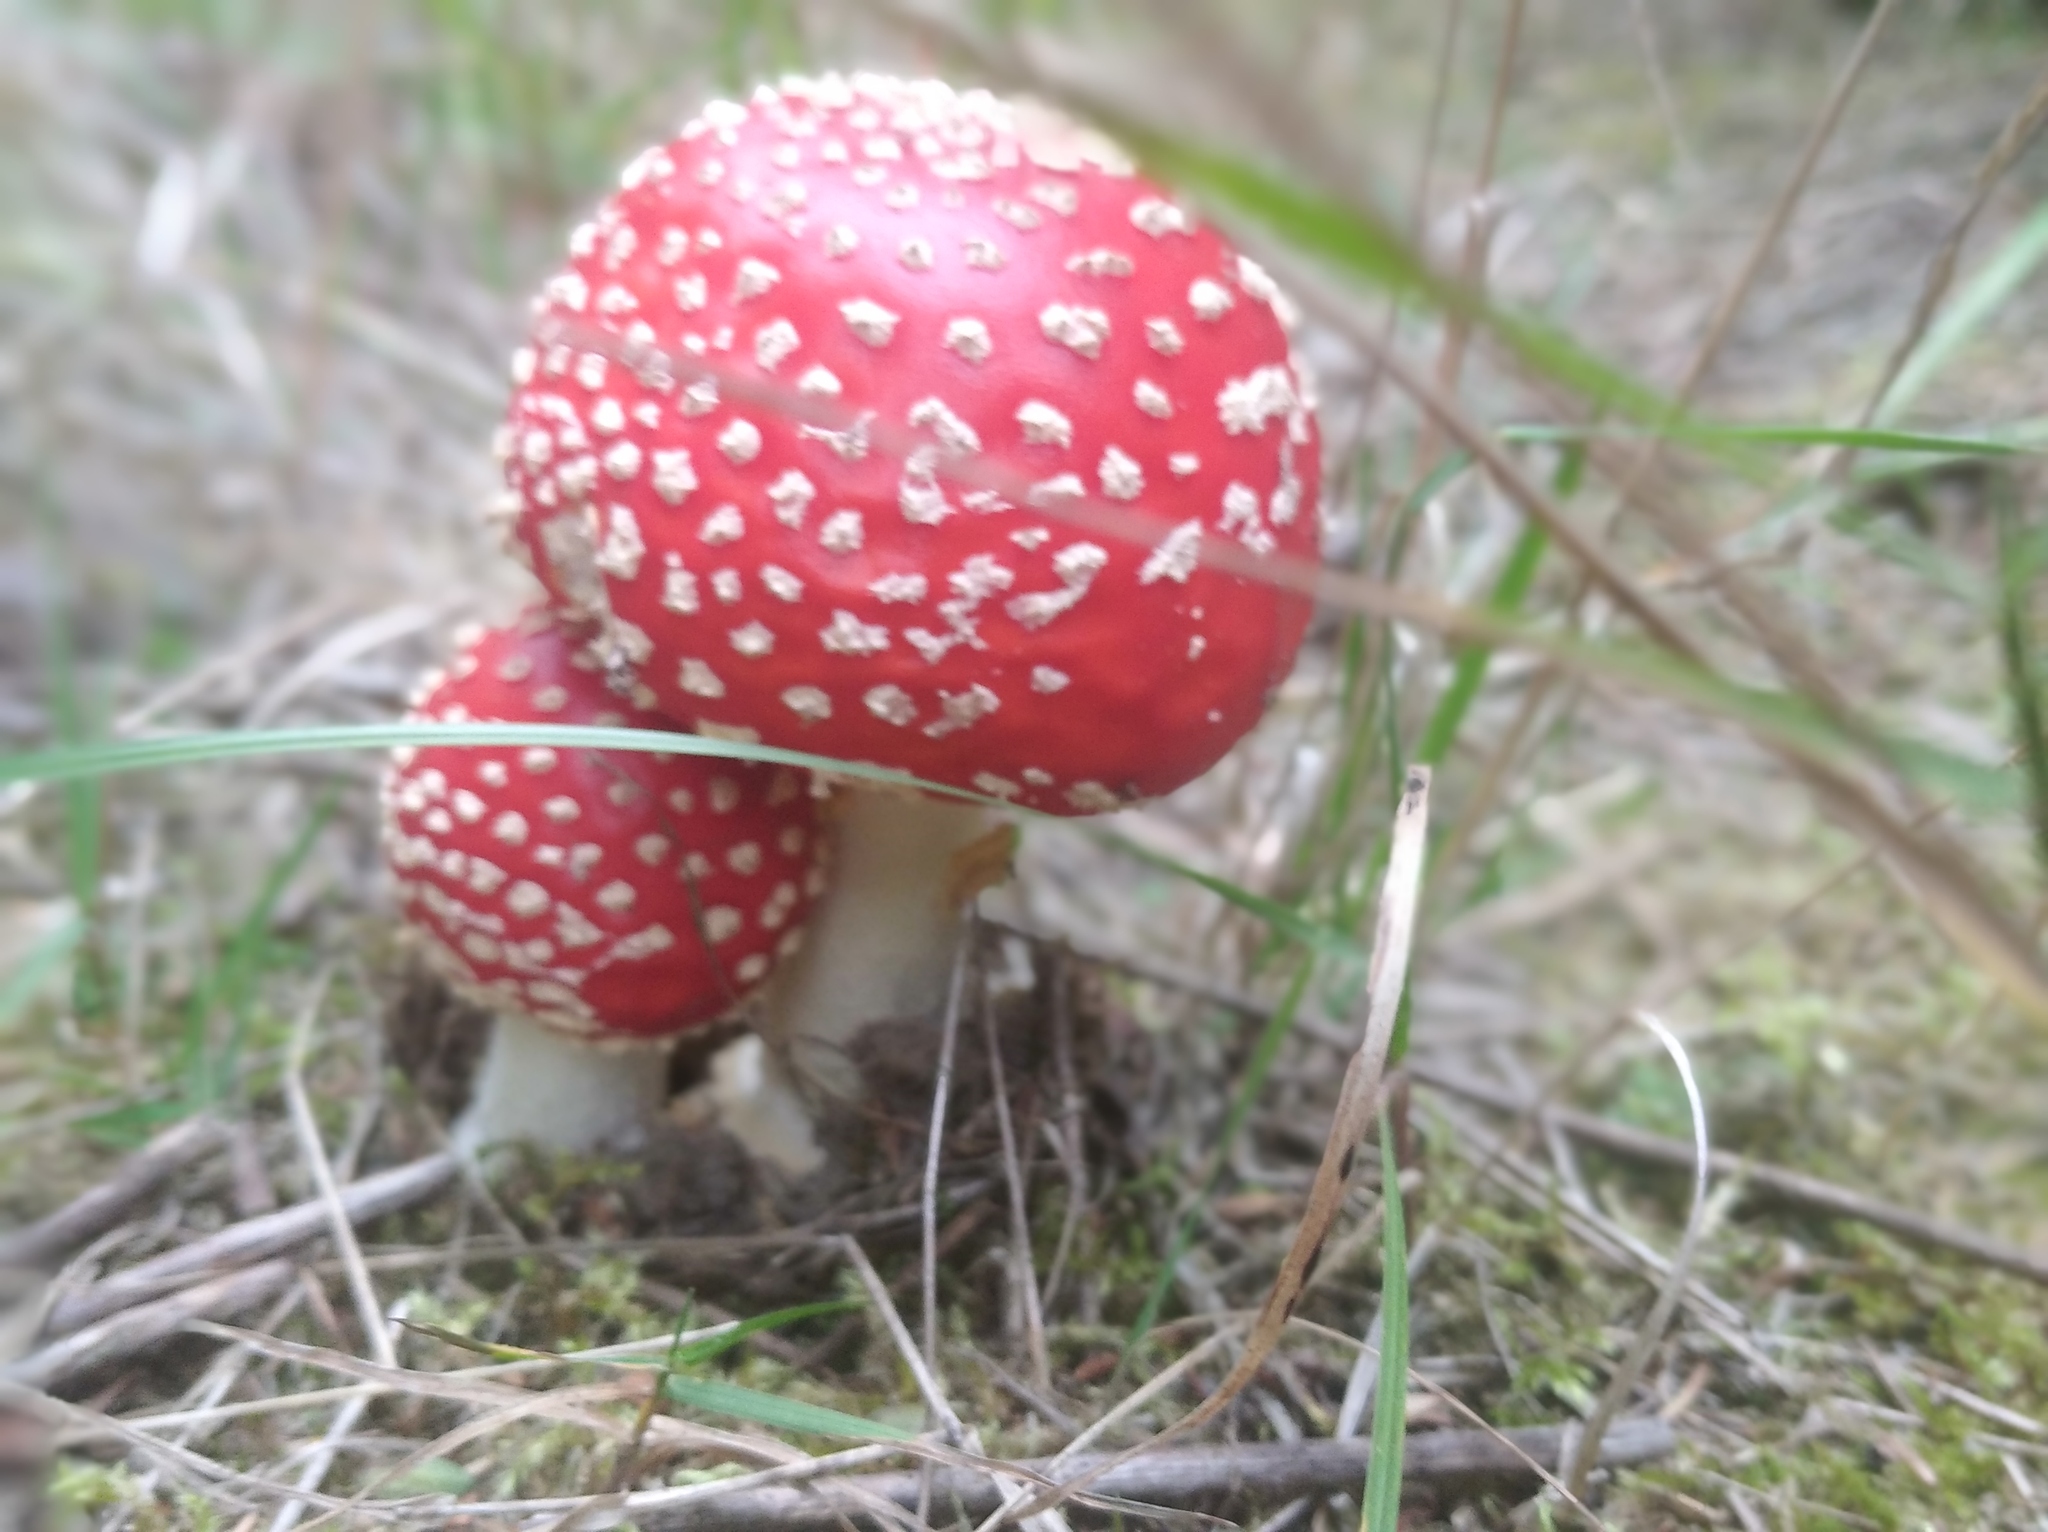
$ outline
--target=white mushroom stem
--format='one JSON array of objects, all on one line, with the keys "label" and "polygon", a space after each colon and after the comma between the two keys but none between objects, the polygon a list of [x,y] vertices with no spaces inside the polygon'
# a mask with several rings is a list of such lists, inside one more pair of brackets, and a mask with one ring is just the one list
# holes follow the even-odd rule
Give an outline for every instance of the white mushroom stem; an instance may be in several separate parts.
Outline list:
[{"label": "white mushroom stem", "polygon": [[451,1135],[457,1150],[471,1156],[492,1145],[518,1140],[565,1152],[586,1152],[602,1147],[633,1148],[666,1105],[667,1043],[600,1047],[569,1038],[516,1015],[498,1014],[483,1060],[472,1085],[471,1102],[455,1124]]},{"label": "white mushroom stem", "polygon": [[960,935],[960,906],[975,888],[969,848],[986,838],[998,822],[990,812],[967,804],[860,788],[842,790],[832,802],[834,849],[829,885],[810,915],[803,947],[779,973],[770,995],[768,1033],[803,1082],[845,1099],[857,1098],[861,1085],[849,1051],[854,1038],[872,1022],[932,1015],[943,1005]]}]

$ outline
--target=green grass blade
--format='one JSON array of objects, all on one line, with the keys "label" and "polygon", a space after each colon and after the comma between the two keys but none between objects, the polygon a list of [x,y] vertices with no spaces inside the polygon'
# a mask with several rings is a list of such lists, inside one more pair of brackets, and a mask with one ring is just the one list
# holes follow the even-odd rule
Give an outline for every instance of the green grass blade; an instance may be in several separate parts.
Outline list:
[{"label": "green grass blade", "polygon": [[[809,1318],[848,1312],[865,1306],[863,1299],[837,1299],[792,1306],[743,1320],[725,1332],[685,1344],[669,1343],[666,1351],[650,1350],[645,1356],[614,1355],[593,1359],[484,1341],[438,1325],[400,1319],[405,1329],[499,1362],[543,1360],[585,1365],[679,1368],[704,1362],[760,1331],[777,1328]],[[686,1316],[679,1316],[678,1330]]]},{"label": "green grass blade", "polygon": [[[65,865],[71,895],[80,909],[88,912],[97,906],[102,857],[103,803],[98,779],[82,778],[63,783]],[[83,688],[70,631],[71,616],[67,605],[60,602],[50,616],[47,632],[49,682],[56,736],[63,745],[74,748],[90,746],[92,732],[91,709]],[[63,576],[54,579],[63,588]]]},{"label": "green grass blade", "polygon": [[371,1493],[378,1499],[398,1499],[421,1495],[462,1495],[475,1486],[474,1474],[452,1459],[435,1457],[422,1460],[396,1477],[378,1483]]},{"label": "green grass blade", "polygon": [[441,1326],[399,1317],[396,1322],[407,1331],[433,1339],[459,1350],[487,1357],[493,1362],[502,1363],[531,1360],[570,1362],[572,1358],[556,1353],[484,1341]]},{"label": "green grass blade", "polygon": [[[930,791],[940,796],[1003,807],[992,799],[882,768],[784,749],[664,731],[560,725],[395,723],[391,724],[193,734],[0,756],[0,781],[57,781],[223,759],[403,745],[549,745],[765,761]],[[1733,683],[1679,657],[1622,640],[1586,641],[1467,612],[1466,621],[1490,633],[1489,642],[1544,655],[1573,670],[1629,685],[1743,726],[1761,739],[1812,759],[1851,767],[1867,761],[1870,745],[1850,736],[1802,698]],[[2021,802],[2011,775],[1910,738],[1874,736],[1887,761],[1967,808],[2008,811]],[[1304,923],[1302,935],[1314,945],[1356,952],[1349,939]],[[1211,879],[1204,885],[1231,898],[1225,887]],[[1168,859],[1157,859],[1160,866],[1179,869]],[[1047,817],[1016,810],[1020,818]],[[1276,918],[1282,908],[1265,902]]]},{"label": "green grass blade", "polygon": [[1210,1170],[1199,1192],[1181,1216],[1145,1300],[1126,1337],[1126,1353],[1153,1328],[1173,1281],[1177,1264],[1191,1244],[1201,1212],[1215,1192],[1230,1163],[1230,1151],[1249,1116],[1292,1025],[1314,971],[1313,959],[1304,958],[1279,1006],[1274,1011],[1257,1038],[1215,1146]]},{"label": "green grass blade", "polygon": [[[342,749],[451,744],[473,746],[533,745],[691,755],[736,760],[758,760],[894,785],[922,788],[943,796],[1003,807],[998,801],[883,768],[795,751],[658,730],[534,724],[441,724],[403,723],[199,734],[0,756],[0,783],[16,780],[56,781],[221,760]],[[1097,831],[1107,843],[1176,876],[1191,880],[1309,945],[1358,956],[1363,952],[1348,936],[1304,920],[1289,908],[1106,831]]]},{"label": "green grass blade", "polygon": [[2029,556],[2017,485],[2008,476],[2000,475],[1991,487],[2001,574],[1998,632],[2018,751],[2027,788],[2036,854],[2044,874],[2048,876],[2048,717],[2044,714],[2044,683],[2034,642],[2032,611],[2035,588],[2030,576],[2034,559]]},{"label": "green grass blade", "polygon": [[1204,889],[1271,927],[1276,932],[1314,950],[1367,960],[1371,953],[1342,931],[1310,921],[1293,908],[1145,846],[1113,830],[1092,826],[1088,833],[1101,844]]},{"label": "green grass blade", "polygon": [[916,1433],[907,1429],[876,1422],[836,1410],[753,1390],[722,1380],[671,1376],[664,1380],[663,1393],[672,1403],[746,1420],[787,1432],[841,1437],[880,1442],[914,1440]]},{"label": "green grass blade", "polygon": [[673,1346],[661,1361],[672,1370],[699,1365],[744,1342],[748,1337],[765,1330],[776,1329],[810,1318],[842,1314],[867,1306],[861,1299],[838,1299],[791,1306],[746,1319],[724,1333],[680,1346]]},{"label": "green grass blade", "polygon": [[2048,203],[2035,211],[1973,276],[1933,322],[1887,392],[1875,417],[1882,423],[1898,419],[1955,355],[2018,291],[2048,255]]},{"label": "green grass blade", "polygon": [[[321,799],[293,842],[270,868],[260,889],[214,966],[195,987],[187,1004],[177,1059],[170,1072],[175,1094],[168,1099],[134,1103],[81,1120],[77,1131],[111,1146],[131,1149],[156,1130],[223,1101],[231,1092],[248,1033],[255,979],[267,965],[276,908],[286,888],[302,868],[318,836],[339,806],[339,791],[330,791]],[[217,1051],[211,1045],[211,1022],[224,1010],[229,1030]]]},{"label": "green grass blade", "polygon": [[1405,1410],[1409,1356],[1409,1299],[1404,1215],[1390,1123],[1383,1110],[1379,1119],[1383,1196],[1383,1269],[1381,1303],[1381,1347],[1374,1399],[1372,1446],[1364,1492],[1361,1525],[1363,1532],[1398,1532],[1405,1438]]},{"label": "green grass blade", "polygon": [[340,750],[439,745],[476,746],[537,745],[682,755],[783,764],[987,802],[976,795],[882,768],[795,751],[665,730],[526,723],[395,723],[210,732],[72,746],[0,756],[0,784],[15,781],[60,782],[223,760]]},{"label": "green grass blade", "polygon": [[1261,223],[1292,246],[1397,297],[1415,299],[1488,328],[1529,366],[1575,391],[1601,410],[1613,409],[1635,420],[1664,421],[1674,414],[1671,403],[1653,389],[1585,349],[1564,332],[1540,320],[1491,306],[1479,293],[1434,271],[1393,223],[1378,215],[1304,190],[1224,154],[1163,137],[1127,120],[1110,124],[1155,171]]},{"label": "green grass blade", "polygon": [[[1480,691],[1493,651],[1490,647],[1475,645],[1464,648],[1457,657],[1451,681],[1431,715],[1415,753],[1416,760],[1433,766],[1441,763],[1455,741],[1471,705]],[[1489,597],[1488,608],[1506,617],[1520,611],[1548,545],[1548,534],[1542,526],[1532,523],[1524,527]]]},{"label": "green grass blade", "polygon": [[[1001,807],[994,799],[882,768],[790,750],[657,730],[533,724],[450,724],[396,723],[261,731],[222,731],[0,755],[0,782],[69,780],[218,760],[347,749],[439,744],[476,746],[545,744],[576,748],[679,754],[784,764]],[[1785,694],[1736,685],[1680,658],[1623,641],[1587,641],[1496,622],[1498,647],[1518,647],[1549,657],[1576,671],[1628,684],[1745,727],[1760,737],[1816,758],[1850,764],[1862,753],[1860,747],[1809,704]],[[1884,742],[1889,758],[1909,773],[1927,773],[1922,784],[1955,794],[1962,806],[2007,811],[2019,803],[2007,774],[1914,740],[1893,739]]]},{"label": "green grass blade", "polygon": [[1564,443],[1597,440],[1661,440],[1707,444],[1742,444],[1799,447],[1836,446],[1875,452],[1936,455],[1947,458],[1994,457],[2039,453],[2042,444],[2019,433],[1992,436],[1908,431],[1880,428],[1859,429],[1797,424],[1743,424],[1679,420],[1650,429],[1607,426],[1511,424],[1498,429],[1501,440],[1518,443]]}]

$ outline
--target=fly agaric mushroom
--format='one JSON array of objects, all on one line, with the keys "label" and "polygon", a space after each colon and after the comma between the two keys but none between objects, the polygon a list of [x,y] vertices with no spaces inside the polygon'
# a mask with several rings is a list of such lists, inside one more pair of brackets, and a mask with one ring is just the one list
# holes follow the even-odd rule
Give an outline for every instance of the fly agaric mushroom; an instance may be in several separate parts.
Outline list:
[{"label": "fly agaric mushroom", "polygon": [[[629,752],[439,745],[397,750],[384,787],[384,847],[402,905],[434,964],[461,994],[495,1013],[496,1027],[455,1138],[467,1150],[515,1137],[573,1151],[631,1138],[663,1106],[663,1050],[678,1032],[718,1019],[760,988],[778,959],[793,952],[822,879],[813,803],[795,772],[741,762]],[[428,677],[413,720],[622,724],[627,721],[599,674],[544,611],[468,640],[446,673]]]},{"label": "fly agaric mushroom", "polygon": [[[1310,611],[1301,595],[1203,564],[1204,535],[1307,558],[1316,552],[1317,435],[1272,282],[1096,136],[1040,108],[938,83],[867,76],[792,81],[704,109],[676,138],[637,157],[536,301],[536,341],[515,357],[516,399],[502,442],[509,520],[555,597],[603,625],[612,658],[633,665],[664,712],[703,731],[870,762],[1055,814],[1096,814],[1170,791],[1204,772],[1251,727],[1292,662]],[[855,790],[836,803],[837,883],[778,1007],[795,1034],[837,1045],[868,1020],[929,1010],[943,989],[962,867],[990,821],[962,805]],[[1078,534],[1059,513],[1081,497],[1120,503],[1155,529],[1149,545]],[[760,402],[775,387],[838,413],[831,429]],[[978,459],[1020,487],[1010,499],[945,472]],[[674,370],[619,360],[660,353]]]}]

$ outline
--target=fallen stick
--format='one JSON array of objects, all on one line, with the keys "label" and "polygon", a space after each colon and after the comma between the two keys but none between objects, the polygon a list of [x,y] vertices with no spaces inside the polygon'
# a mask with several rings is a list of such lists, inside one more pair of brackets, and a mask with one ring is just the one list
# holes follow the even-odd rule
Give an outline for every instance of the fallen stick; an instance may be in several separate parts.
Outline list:
[{"label": "fallen stick", "polygon": [[[1119,1464],[1091,1483],[1089,1494],[1166,1507],[1206,1506],[1222,1500],[1274,1504],[1297,1497],[1361,1491],[1371,1451],[1368,1439],[1314,1439],[1295,1442],[1216,1444],[1163,1448]],[[853,1491],[915,1509],[926,1475],[919,1470],[824,1480],[808,1486],[772,1486],[663,1507],[659,1490],[578,1521],[579,1532],[592,1532],[628,1521],[644,1532],[835,1532],[849,1521],[865,1526],[876,1523],[858,1508]],[[1537,1475],[1520,1453],[1551,1469],[1567,1444],[1567,1428],[1537,1427],[1502,1432],[1512,1446],[1483,1431],[1449,1430],[1410,1435],[1404,1449],[1404,1479],[1469,1492],[1529,1484]],[[940,1518],[985,1516],[1001,1505],[1001,1491],[985,1474],[947,1468],[931,1473],[930,1504]],[[1599,1463],[1612,1469],[1651,1461],[1675,1450],[1671,1427],[1652,1417],[1616,1422],[1603,1442]],[[1117,1458],[1117,1453],[1082,1456],[1064,1466],[1063,1475],[1077,1478]],[[1022,1465],[1043,1471],[1047,1460]],[[468,1509],[451,1503],[449,1515]]]},{"label": "fallen stick", "polygon": [[51,1392],[121,1361],[179,1332],[193,1319],[229,1320],[271,1299],[293,1280],[295,1268],[288,1260],[275,1259],[205,1282],[171,1296],[125,1308],[1,1369],[0,1381]]},{"label": "fallen stick", "polygon": [[52,1269],[71,1253],[112,1229],[175,1176],[220,1148],[224,1141],[224,1127],[214,1119],[200,1115],[171,1127],[125,1160],[113,1176],[31,1225],[0,1235],[0,1267]]},{"label": "fallen stick", "polygon": [[[1946,1222],[1818,1178],[1721,1150],[1711,1151],[1708,1161],[1715,1174],[1738,1177],[1756,1189],[1793,1204],[1878,1227],[1913,1242],[1961,1254],[1986,1265],[2048,1286],[2048,1259],[1958,1225]],[[1542,1114],[1576,1139],[1631,1159],[1690,1170],[1695,1152],[1689,1143],[1564,1107],[1544,1105]],[[1410,1057],[1405,1067],[1416,1082],[1506,1113],[1526,1113],[1539,1105],[1525,1095]]]},{"label": "fallen stick", "polygon": [[[156,1298],[200,1276],[217,1271],[233,1271],[288,1252],[332,1232],[331,1207],[327,1200],[317,1198],[242,1222],[118,1272],[56,1300],[44,1328],[48,1336],[64,1336],[120,1311]],[[358,1224],[425,1199],[457,1175],[458,1163],[453,1153],[443,1152],[360,1179],[339,1190],[337,1202],[351,1224]]]}]

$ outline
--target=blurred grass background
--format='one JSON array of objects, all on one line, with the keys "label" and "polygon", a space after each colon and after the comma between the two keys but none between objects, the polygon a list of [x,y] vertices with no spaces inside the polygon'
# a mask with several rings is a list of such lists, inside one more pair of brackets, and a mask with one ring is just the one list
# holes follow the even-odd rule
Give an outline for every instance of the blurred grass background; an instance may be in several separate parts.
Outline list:
[{"label": "blurred grass background", "polygon": [[[1348,935],[1368,919],[1390,799],[1409,760],[1439,765],[1437,844],[1411,1024],[1418,1056],[1520,1092],[1569,1058],[1583,1105],[1684,1135],[1679,1085],[1649,1039],[1585,1046],[1633,1004],[1663,1011],[1694,1052],[1717,1142],[2040,1247],[2048,1210],[2044,1030],[1983,944],[2041,965],[2048,813],[2041,699],[2048,533],[2036,447],[2048,436],[2048,165],[2029,147],[2048,49],[2035,8],[2012,0],[1884,6],[1867,59],[1845,75],[1871,9],[1813,3],[1208,3],[869,5],[256,0],[0,0],[0,742],[11,751],[148,734],[386,720],[458,619],[507,612],[523,591],[476,519],[524,300],[626,157],[703,101],[787,69],[873,65],[1025,87],[1117,115],[1258,248],[1326,279],[1300,343],[1324,392],[1330,564],[1630,657],[1641,625],[1361,340],[1375,337],[1436,387],[1727,680],[1773,691],[1843,726],[1850,774],[1891,829],[1846,814],[1743,716],[1680,684],[1455,641],[1421,623],[1331,608],[1264,729],[1202,784],[1097,832],[1034,826],[1006,915],[1132,966],[1275,1000],[1310,960],[1282,919]],[[375,1008],[391,955],[366,755],[331,754],[0,790],[0,1169],[8,1212],[28,1218],[87,1184],[153,1124],[206,1104],[273,1132],[291,999],[316,967],[341,964],[321,1097],[356,1142],[350,1103],[387,1076]],[[1741,1307],[1760,1366],[1685,1319],[1650,1386],[1668,1403],[1697,1361],[1714,1367],[1680,1470],[1635,1485],[1632,1515],[1860,1525],[2035,1525],[2042,1460],[1938,1394],[1958,1387],[2036,1421],[2048,1400],[2037,1291],[1845,1225],[1736,1207],[1725,1192],[1700,1274]],[[1245,1199],[1292,1196],[1328,1109],[1328,1036],[1356,1002],[1359,964],[1321,955],[1276,1027],[1170,986],[1103,977],[1107,1081],[1128,1128],[1099,1168],[1063,1342],[1069,1364],[1130,1323],[1256,1302],[1283,1231]],[[1417,1096],[1424,1206],[1455,1251],[1416,1292],[1416,1350],[1498,1352],[1506,1373],[1472,1394],[1500,1421],[1586,1408],[1648,1301],[1557,1221],[1567,1204],[1668,1249],[1685,1214],[1674,1182],[1540,1145],[1527,1156],[1560,1190],[1533,1210],[1490,1189],[1471,1107]],[[1567,365],[1576,354],[1713,422],[1776,426],[1775,441],[1673,440],[1651,459]],[[201,1526],[201,1511],[82,1465],[70,1494],[108,1516]],[[1465,313],[1358,279],[1399,257],[1498,307]],[[1378,1293],[1370,1262],[1332,1286],[1325,1322],[1363,1334]],[[1853,83],[1797,197],[1785,193],[1831,88]],[[535,1493],[567,1473],[534,1442],[512,1480]],[[960,1277],[961,1327],[982,1341],[997,1310]],[[1958,916],[1914,853],[1982,898]],[[1532,357],[1503,313],[1537,318],[1557,345]],[[643,1290],[620,1323],[662,1331],[670,1315]],[[1041,1209],[1049,1251],[1065,1206],[1054,1174]],[[989,1431],[1037,1429],[991,1393]],[[1869,425],[1953,440],[1841,437]],[[1753,588],[1787,643],[1741,604]]]}]

